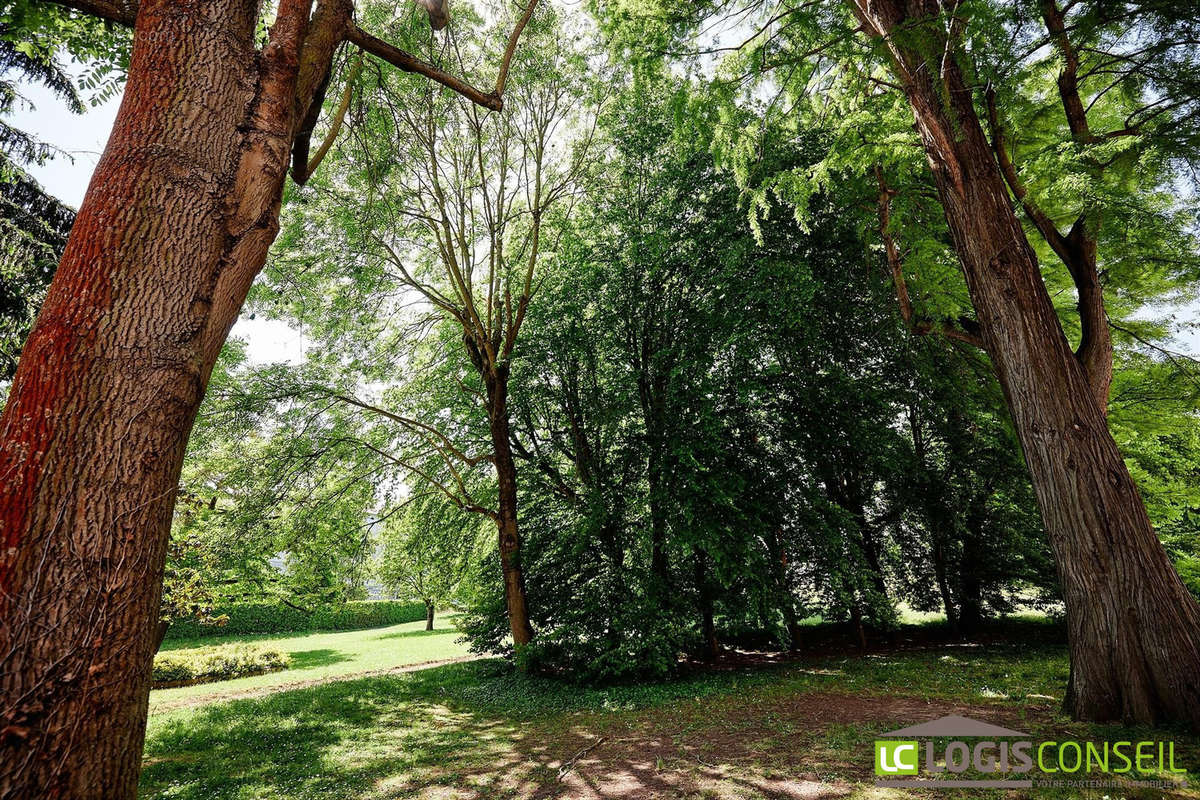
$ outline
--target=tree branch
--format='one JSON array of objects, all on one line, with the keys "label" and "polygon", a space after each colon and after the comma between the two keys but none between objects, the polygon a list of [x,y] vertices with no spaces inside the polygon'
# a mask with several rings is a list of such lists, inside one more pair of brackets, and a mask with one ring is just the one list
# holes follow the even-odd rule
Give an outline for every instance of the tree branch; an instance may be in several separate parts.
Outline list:
[{"label": "tree branch", "polygon": [[96,17],[120,24],[132,28],[135,23],[139,4],[133,0],[50,0],[57,4]]},{"label": "tree branch", "polygon": [[423,75],[462,95],[477,104],[495,111],[503,110],[503,102],[499,95],[493,92],[487,94],[457,78],[403,50],[364,31],[356,25],[352,24],[348,27],[346,39],[363,50],[404,71]]},{"label": "tree branch", "polygon": [[527,7],[518,21],[510,35],[501,61],[493,94],[498,98],[502,97],[506,83],[511,61],[521,34],[531,18],[539,0],[529,0]]},{"label": "tree branch", "polygon": [[[298,134],[293,151],[292,178],[298,184],[303,186],[313,174],[330,149],[338,136],[351,102],[354,85],[362,70],[362,58],[360,54],[352,65],[338,106],[331,121],[331,125],[316,153],[309,160],[308,153],[310,138],[316,123],[315,114],[309,114],[313,117],[312,124]],[[313,108],[319,111],[320,101],[314,97]],[[324,88],[319,93],[323,99]]]},{"label": "tree branch", "polygon": [[903,272],[903,265],[898,248],[890,232],[890,199],[894,191],[886,184],[880,165],[875,165],[875,173],[879,191],[878,204],[879,228],[896,292],[902,318],[912,334],[925,335],[936,332],[943,336],[986,350],[978,322],[968,317],[960,317],[956,324],[947,321],[937,324],[930,320],[916,317]]}]

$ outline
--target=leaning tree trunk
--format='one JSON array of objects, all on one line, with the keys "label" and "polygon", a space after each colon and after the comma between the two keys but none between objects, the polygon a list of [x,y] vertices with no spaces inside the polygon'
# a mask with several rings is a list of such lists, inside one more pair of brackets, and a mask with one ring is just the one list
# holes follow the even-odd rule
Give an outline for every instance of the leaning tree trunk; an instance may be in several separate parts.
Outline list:
[{"label": "leaning tree trunk", "polygon": [[[944,29],[937,0],[854,0],[854,9],[866,29],[885,39],[914,115],[988,351],[1018,432],[1060,575],[1066,605],[1072,667],[1065,705],[1076,718],[1152,724],[1174,719],[1200,726],[1200,610],[1180,580],[1154,531],[1136,487],[1108,429],[1092,385],[1064,335],[1039,270],[1037,259],[1017,218],[974,107],[972,95],[954,58],[944,58]],[[905,29],[904,37],[891,37],[897,28]]]},{"label": "leaning tree trunk", "polygon": [[126,91],[108,144],[95,172],[41,313],[25,347],[0,427],[0,798],[130,798],[136,794],[157,628],[165,549],[185,445],[216,356],[276,233],[281,189],[290,146],[298,51],[307,26],[309,4],[283,0],[269,46],[259,54],[254,46],[258,7],[249,0],[218,0],[200,4],[163,0],[141,3]]},{"label": "leaning tree trunk", "polygon": [[505,593],[506,603],[514,645],[520,647],[532,641],[534,634],[528,614],[521,558],[521,545],[517,515],[517,477],[510,437],[510,422],[507,403],[508,391],[506,367],[501,366],[485,377],[489,422],[498,487],[498,515],[496,519]]}]

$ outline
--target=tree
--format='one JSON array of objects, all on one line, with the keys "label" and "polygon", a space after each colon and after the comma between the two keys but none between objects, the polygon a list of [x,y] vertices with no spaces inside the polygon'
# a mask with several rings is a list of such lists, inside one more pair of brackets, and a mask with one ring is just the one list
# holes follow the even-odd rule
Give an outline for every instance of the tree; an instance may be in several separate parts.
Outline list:
[{"label": "tree", "polygon": [[898,567],[910,602],[921,611],[942,607],[953,630],[967,637],[976,634],[987,616],[1013,611],[1012,589],[1022,590],[1025,603],[1058,597],[1052,561],[1038,517],[1029,478],[999,391],[986,377],[990,367],[971,351],[935,337],[912,340],[913,384],[904,414],[911,446],[887,501],[896,509],[896,538],[905,554],[922,554],[922,558],[905,558]]},{"label": "tree", "polygon": [[389,519],[383,534],[383,552],[379,574],[385,586],[399,597],[420,599],[426,606],[426,631],[434,630],[434,617],[437,606],[450,598],[465,577],[469,558],[478,548],[480,518],[463,512],[435,495],[413,497],[403,512]]},{"label": "tree", "polygon": [[[914,206],[935,198],[946,221],[942,234],[957,258],[968,313],[924,315],[905,306],[904,283],[897,280],[897,292],[915,333],[942,333],[986,349],[1009,407],[1053,549],[1067,606],[1073,667],[1065,705],[1078,718],[1151,722],[1177,719],[1200,725],[1200,690],[1188,676],[1200,669],[1200,610],[1172,567],[1105,421],[1112,353],[1107,306],[1102,291],[1106,279],[1144,299],[1147,286],[1162,286],[1157,265],[1166,261],[1175,280],[1185,279],[1191,258],[1178,259],[1179,243],[1194,243],[1167,201],[1172,183],[1195,159],[1198,59],[1192,13],[1160,3],[1075,3],[1068,15],[1052,3],[960,4],[852,1],[846,4],[816,4],[776,15],[752,31],[730,68],[716,78],[726,97],[755,104],[737,92],[747,72],[773,82],[782,93],[756,110],[795,109],[796,121],[835,115],[843,124],[828,158],[807,168],[778,173],[751,192],[755,208],[766,209],[770,190],[803,208],[818,189],[874,165],[880,157],[914,166],[903,153],[916,143],[927,163],[916,176]],[[1045,170],[1031,175],[1016,169],[1000,107],[1035,116],[1033,162]],[[1122,259],[1123,221],[1153,219],[1167,258]],[[1054,304],[1047,284],[1059,285],[1054,265],[1041,261],[1017,214],[1020,207],[1033,234],[1066,272],[1065,288],[1075,303],[1073,320]],[[754,111],[744,111],[746,137],[734,136],[726,151],[744,178],[762,128]],[[917,142],[898,125],[901,112],[916,123]],[[1029,36],[1030,14],[1041,30]],[[990,138],[980,120],[992,116]],[[863,121],[880,126],[864,136]],[[1053,94],[1040,91],[1050,76]]]},{"label": "tree", "polygon": [[[1010,202],[1009,191],[1021,196],[1018,184],[1005,181],[1003,161],[984,133],[959,58],[957,32],[945,35],[938,4],[862,3],[853,6],[865,29],[884,40],[895,73],[909,99],[977,316],[982,339],[1008,401],[1055,554],[1067,607],[1072,666],[1066,705],[1077,718],[1148,723],[1176,719],[1200,726],[1200,689],[1192,678],[1200,668],[1200,606],[1188,593],[1157,538],[1139,494],[1105,422],[1112,352],[1095,265],[1095,242],[1087,235],[1092,222],[1082,215],[1074,242],[1057,240],[1049,227],[1042,232],[1056,249],[1062,247],[1078,292],[1083,334],[1078,351],[1071,349],[1042,279],[1037,257]],[[1081,99],[1070,90],[1071,55],[1058,84],[1073,128],[1082,121],[1074,114]],[[1061,18],[1049,3],[1046,22],[1062,48]],[[896,37],[899,28],[917,28],[917,37]]]},{"label": "tree", "polygon": [[[309,237],[316,217],[330,213],[323,202],[298,211],[283,259],[309,262],[312,281],[341,282],[344,276],[343,250],[359,254],[353,290],[392,317],[416,295],[425,301],[417,330],[447,322],[427,343],[459,349],[460,354],[429,353],[435,364],[468,364],[475,374],[465,392],[483,391],[471,401],[486,423],[489,440],[483,450],[466,446],[460,433],[431,415],[388,412],[381,404],[359,401],[359,408],[387,416],[441,456],[441,466],[416,468],[414,479],[438,485],[442,496],[462,508],[487,515],[495,523],[512,638],[519,648],[533,639],[522,571],[516,463],[511,444],[510,382],[513,365],[519,355],[519,336],[538,285],[537,273],[553,253],[553,218],[573,193],[586,161],[587,104],[579,105],[584,71],[582,56],[570,48],[560,20],[546,13],[531,19],[525,36],[537,42],[511,63],[516,85],[509,112],[486,116],[460,98],[437,96],[425,85],[402,76],[388,76],[370,85],[371,111],[354,120],[354,147],[332,166],[339,181],[325,186],[335,209],[359,202],[362,208],[354,215],[333,214],[333,235],[342,243],[336,251],[322,251]],[[490,29],[462,24],[446,54],[460,72],[489,59]],[[472,497],[459,473],[475,469],[483,461],[490,463],[496,484],[494,506]],[[336,324],[327,328],[332,335],[346,335]],[[582,139],[571,142],[577,128],[586,132]],[[379,374],[381,380],[395,382],[397,375]],[[398,361],[394,354],[381,354],[390,364]],[[450,480],[438,482],[435,469]],[[303,316],[320,326],[312,313]]]},{"label": "tree", "polygon": [[[492,108],[500,108],[506,65],[493,93],[486,95],[361,30],[350,21],[350,0],[283,0],[259,49],[259,4],[245,0],[224,0],[199,6],[166,0],[138,4],[80,0],[67,6],[136,28],[124,99],[41,311],[22,355],[0,426],[0,620],[0,689],[6,699],[0,745],[0,796],[132,797],[136,790],[167,536],[185,444],[215,359],[275,236],[281,192],[292,152],[303,153],[320,110],[334,52],[344,39],[403,69],[420,72]],[[520,24],[505,51],[514,49]]]}]

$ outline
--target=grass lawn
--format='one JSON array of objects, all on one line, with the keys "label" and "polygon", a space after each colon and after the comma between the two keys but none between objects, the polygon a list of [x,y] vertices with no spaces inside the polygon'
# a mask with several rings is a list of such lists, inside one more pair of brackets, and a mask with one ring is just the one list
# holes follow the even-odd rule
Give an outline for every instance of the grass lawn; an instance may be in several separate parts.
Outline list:
[{"label": "grass lawn", "polygon": [[[719,798],[936,798],[989,796],[978,790],[889,790],[874,787],[872,742],[878,733],[956,713],[1027,732],[1036,739],[1173,739],[1179,765],[1200,770],[1200,739],[1177,732],[1136,731],[1068,722],[1058,711],[1068,667],[1058,628],[1026,622],[1009,624],[1002,637],[985,644],[937,643],[901,634],[894,647],[865,655],[819,650],[798,662],[771,667],[730,666],[669,683],[602,689],[577,688],[552,679],[515,675],[501,661],[487,660],[345,681],[156,715],[150,719],[142,784],[143,797],[215,800],[221,798],[487,800],[494,798],[602,798],[715,800]],[[1161,791],[1037,789],[993,797],[1162,797]],[[1176,796],[1200,797],[1186,789]]]},{"label": "grass lawn", "polygon": [[150,714],[159,713],[185,704],[209,702],[225,696],[304,682],[325,680],[349,674],[383,670],[407,665],[458,658],[469,655],[466,646],[456,642],[459,636],[448,615],[436,620],[434,632],[425,631],[425,621],[372,629],[281,637],[277,635],[213,637],[164,643],[164,650],[178,650],[233,641],[251,641],[274,646],[291,655],[291,667],[283,671],[225,681],[153,691],[150,700]]}]

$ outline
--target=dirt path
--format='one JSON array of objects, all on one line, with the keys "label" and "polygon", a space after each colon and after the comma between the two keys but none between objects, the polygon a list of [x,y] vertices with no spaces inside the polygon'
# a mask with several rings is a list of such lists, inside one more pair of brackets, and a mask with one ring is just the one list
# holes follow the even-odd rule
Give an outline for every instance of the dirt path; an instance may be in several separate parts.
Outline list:
[{"label": "dirt path", "polygon": [[362,671],[266,686],[220,691],[209,694],[185,697],[159,702],[151,700],[149,712],[151,715],[232,700],[263,697],[280,692],[306,688],[336,682],[411,672],[442,666],[473,661],[488,656],[474,654],[457,658],[428,661],[382,669]]},{"label": "dirt path", "polygon": [[[789,695],[716,698],[689,713],[662,714],[651,711],[629,715],[621,725],[577,726],[530,759],[544,758],[550,778],[528,783],[518,795],[538,800],[690,800],[697,797],[725,800],[830,800],[848,797],[873,778],[872,733],[954,714],[1019,728],[1031,720],[1021,718],[1016,709],[927,700],[915,697],[816,691]],[[1046,711],[1025,709],[1038,717]]]}]

